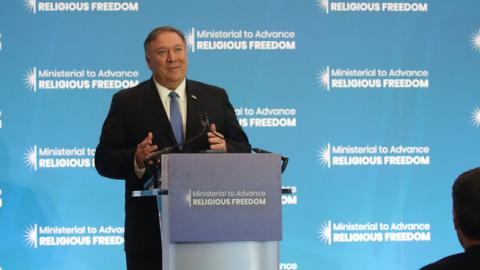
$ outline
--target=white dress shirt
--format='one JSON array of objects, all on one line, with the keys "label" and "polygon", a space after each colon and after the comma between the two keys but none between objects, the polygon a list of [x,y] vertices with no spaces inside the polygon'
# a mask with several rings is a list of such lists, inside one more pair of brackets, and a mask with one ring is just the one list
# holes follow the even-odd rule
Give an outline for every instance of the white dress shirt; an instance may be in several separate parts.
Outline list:
[{"label": "white dress shirt", "polygon": [[[159,84],[154,78],[154,82],[162,102],[164,108],[168,118],[170,121],[170,95],[171,91],[175,91],[178,95],[178,102],[180,109],[181,116],[182,120],[183,134],[186,134],[186,119],[187,107],[186,84],[186,78],[181,83],[175,90],[171,90]],[[145,172],[145,168],[141,169],[138,167],[135,157],[134,160],[134,167],[136,175],[141,178]],[[160,150],[162,149],[157,149]]]}]

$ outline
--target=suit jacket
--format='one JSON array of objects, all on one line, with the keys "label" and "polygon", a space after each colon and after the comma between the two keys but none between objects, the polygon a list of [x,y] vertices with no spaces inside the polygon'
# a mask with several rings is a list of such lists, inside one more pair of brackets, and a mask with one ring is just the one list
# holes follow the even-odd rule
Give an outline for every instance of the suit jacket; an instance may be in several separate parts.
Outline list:
[{"label": "suit jacket", "polygon": [[452,255],[444,258],[436,262],[421,268],[421,270],[476,270],[480,269],[480,245],[467,249],[464,253]]},{"label": "suit jacket", "polygon": [[[157,207],[155,198],[132,198],[132,191],[143,189],[143,185],[147,179],[139,179],[136,175],[134,169],[134,155],[137,145],[147,136],[148,132],[153,132],[153,143],[160,149],[177,144],[174,134],[154,82],[152,78],[130,89],[121,90],[113,96],[109,112],[103,125],[99,143],[96,149],[95,158],[95,166],[100,175],[110,178],[119,179],[125,179],[125,251],[161,250],[161,245]],[[232,106],[225,91],[220,88],[190,80],[186,80],[187,112],[185,141],[202,132],[202,126],[199,117],[203,114],[208,114],[211,123],[215,123],[218,132],[222,133],[227,140],[227,152],[249,152],[250,146],[246,135],[239,124]],[[193,143],[182,148],[182,152],[194,153],[209,148],[208,141],[206,135]],[[229,140],[237,143],[228,143]]]}]

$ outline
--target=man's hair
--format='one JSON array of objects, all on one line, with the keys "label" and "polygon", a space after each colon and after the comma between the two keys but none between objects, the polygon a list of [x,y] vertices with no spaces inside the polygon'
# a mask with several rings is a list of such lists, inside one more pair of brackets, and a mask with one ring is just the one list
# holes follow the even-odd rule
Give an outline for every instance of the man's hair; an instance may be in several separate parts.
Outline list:
[{"label": "man's hair", "polygon": [[168,32],[172,32],[177,34],[182,40],[185,46],[186,44],[186,39],[182,31],[170,26],[162,26],[154,29],[150,32],[144,42],[144,47],[145,53],[147,52],[147,48],[150,43],[158,37],[161,33]]},{"label": "man's hair", "polygon": [[459,228],[466,237],[476,240],[480,240],[480,167],[479,167],[463,173],[457,178],[452,188],[453,207],[455,211]]}]

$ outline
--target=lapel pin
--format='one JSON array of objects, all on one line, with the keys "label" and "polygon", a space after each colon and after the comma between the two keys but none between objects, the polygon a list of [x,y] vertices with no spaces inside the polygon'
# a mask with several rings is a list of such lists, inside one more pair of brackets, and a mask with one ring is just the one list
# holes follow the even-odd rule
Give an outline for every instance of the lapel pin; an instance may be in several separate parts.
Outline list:
[{"label": "lapel pin", "polygon": [[197,100],[197,97],[195,95],[191,95],[191,99],[192,98],[195,100]]}]

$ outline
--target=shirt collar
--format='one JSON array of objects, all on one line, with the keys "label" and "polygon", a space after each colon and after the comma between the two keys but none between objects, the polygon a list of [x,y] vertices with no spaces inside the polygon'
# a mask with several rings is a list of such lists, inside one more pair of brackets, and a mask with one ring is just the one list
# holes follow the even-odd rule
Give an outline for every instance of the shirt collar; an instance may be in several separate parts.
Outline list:
[{"label": "shirt collar", "polygon": [[[153,78],[155,84],[158,92],[162,101],[167,100],[170,93],[173,91],[165,87],[160,84]],[[178,87],[174,90],[178,95],[179,96],[179,100],[184,100],[186,96],[186,80],[185,77]]]}]

